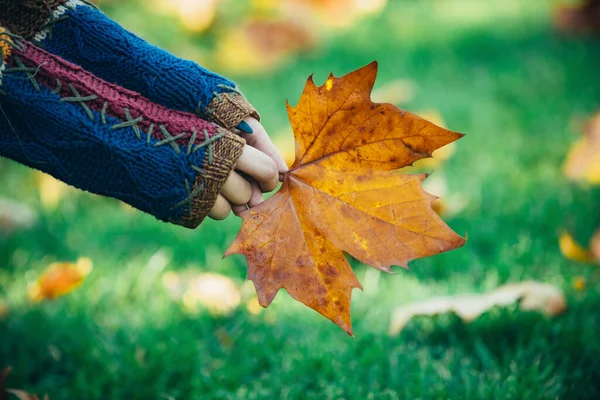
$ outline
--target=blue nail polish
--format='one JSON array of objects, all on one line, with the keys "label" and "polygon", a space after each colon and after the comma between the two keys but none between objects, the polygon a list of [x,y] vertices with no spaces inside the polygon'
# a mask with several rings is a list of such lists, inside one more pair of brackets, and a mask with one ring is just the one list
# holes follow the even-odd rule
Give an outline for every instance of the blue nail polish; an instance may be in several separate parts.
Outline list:
[{"label": "blue nail polish", "polygon": [[244,121],[241,121],[237,127],[237,129],[238,129],[246,133],[251,134],[254,132],[248,123]]}]

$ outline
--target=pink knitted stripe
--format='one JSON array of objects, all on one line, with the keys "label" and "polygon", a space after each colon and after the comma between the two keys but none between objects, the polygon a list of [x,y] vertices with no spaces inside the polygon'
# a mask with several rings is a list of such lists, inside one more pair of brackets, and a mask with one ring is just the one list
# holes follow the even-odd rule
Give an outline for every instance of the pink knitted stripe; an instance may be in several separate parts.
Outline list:
[{"label": "pink knitted stripe", "polygon": [[[187,134],[178,139],[176,143],[182,146],[188,146],[194,127],[198,134],[194,143],[201,143],[205,141],[203,130],[207,131],[210,138],[219,133],[219,128],[193,114],[170,109],[152,102],[141,95],[137,93],[105,81],[86,71],[80,67],[47,52],[29,43],[24,41],[24,48],[21,52],[16,50],[12,53],[19,57],[26,67],[40,68],[35,77],[38,82],[52,89],[57,88],[57,78],[61,83],[61,88],[59,93],[61,97],[71,97],[76,96],[68,85],[70,84],[77,90],[80,96],[98,95],[98,99],[86,101],[85,104],[91,109],[101,112],[107,102],[105,113],[122,121],[128,121],[124,109],[128,109],[132,119],[142,116],[143,120],[137,124],[145,133],[149,128],[150,124],[154,124],[152,136],[159,140],[165,139],[158,126],[163,125],[173,137],[186,131]],[[15,67],[13,56],[8,61],[10,66]]]}]

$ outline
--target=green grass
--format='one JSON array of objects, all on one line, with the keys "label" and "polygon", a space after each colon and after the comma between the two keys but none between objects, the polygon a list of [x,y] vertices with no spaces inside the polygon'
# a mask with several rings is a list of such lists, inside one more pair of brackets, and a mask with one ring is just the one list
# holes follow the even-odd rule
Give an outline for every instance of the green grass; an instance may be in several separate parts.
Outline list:
[{"label": "green grass", "polygon": [[[153,217],[125,211],[117,202],[83,193],[70,194],[55,211],[43,211],[30,170],[7,161],[2,163],[0,195],[31,205],[41,213],[38,226],[0,240],[0,297],[11,307],[11,314],[0,322],[0,364],[14,367],[8,385],[50,395],[52,399],[304,399],[436,399],[543,398],[585,399],[600,398],[600,287],[593,285],[580,294],[569,286],[574,276],[592,277],[596,267],[569,262],[558,252],[557,237],[562,229],[571,229],[583,243],[600,223],[600,190],[566,182],[560,168],[569,145],[577,138],[577,126],[571,122],[597,110],[600,101],[598,40],[563,38],[552,31],[547,1],[535,1],[511,14],[498,5],[470,16],[466,7],[449,16],[437,1],[407,1],[392,3],[383,15],[370,19],[271,73],[254,77],[234,77],[261,112],[268,131],[278,132],[286,129],[285,99],[295,105],[308,74],[315,73],[315,82],[323,82],[330,70],[339,76],[377,59],[381,68],[376,88],[396,78],[410,78],[418,85],[416,96],[404,108],[415,111],[432,108],[439,110],[449,128],[468,134],[458,142],[456,153],[439,172],[447,178],[449,195],[461,195],[467,202],[466,208],[448,220],[451,227],[470,238],[463,249],[411,263],[411,270],[380,277],[362,265],[355,268],[366,290],[353,293],[354,338],[281,292],[271,308],[256,316],[241,308],[228,317],[188,314],[168,297],[159,279],[162,272],[146,268],[149,258],[161,249],[173,256],[164,271],[192,269],[221,272],[241,282],[246,272],[243,257],[219,259],[241,224],[235,217],[220,223],[208,221],[194,232],[154,221]],[[569,311],[554,319],[513,307],[494,309],[468,326],[452,315],[413,319],[398,338],[386,335],[390,314],[396,306],[432,296],[489,290],[503,283],[533,278],[562,287],[568,296]],[[81,255],[93,258],[95,269],[80,289],[54,302],[32,305],[27,299],[27,286],[53,260],[74,260]],[[128,25],[155,43],[176,50],[178,42],[140,17]],[[131,2],[108,9],[113,16],[126,22],[125,10],[134,10]]]}]

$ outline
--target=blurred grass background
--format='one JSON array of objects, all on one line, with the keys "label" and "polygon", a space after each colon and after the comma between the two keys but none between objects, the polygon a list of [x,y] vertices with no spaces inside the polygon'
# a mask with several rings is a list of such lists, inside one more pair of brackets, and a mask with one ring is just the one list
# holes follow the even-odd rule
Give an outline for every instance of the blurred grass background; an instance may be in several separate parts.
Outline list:
[{"label": "blurred grass background", "polygon": [[[0,301],[9,311],[0,320],[0,367],[12,365],[8,386],[51,395],[51,399],[226,399],[311,398],[328,399],[551,398],[588,399],[600,397],[600,291],[596,280],[598,267],[569,261],[560,253],[557,236],[566,229],[585,244],[600,223],[600,190],[565,180],[561,168],[570,145],[579,137],[582,121],[597,110],[600,98],[598,38],[557,34],[552,24],[553,1],[409,0],[358,2],[355,9],[324,7],[331,2],[305,1],[312,13],[287,15],[277,0],[221,0],[214,9],[196,9],[213,2],[106,0],[99,3],[110,16],[151,42],[233,78],[262,115],[263,123],[283,152],[290,155],[292,143],[284,102],[296,103],[310,73],[320,85],[332,70],[337,77],[378,59],[379,75],[375,89],[382,91],[400,79],[402,89],[390,91],[408,111],[438,114],[449,129],[468,134],[455,147],[454,154],[431,176],[442,175],[449,207],[456,209],[444,217],[452,228],[470,238],[463,249],[411,263],[411,270],[388,276],[358,264],[355,269],[365,289],[353,294],[354,339],[281,291],[270,309],[260,310],[254,302],[251,285],[243,284],[247,268],[242,256],[220,259],[242,222],[233,216],[224,222],[207,221],[195,232],[162,223],[112,200],[69,189],[8,160],[0,160],[0,196],[20,202],[38,214],[34,226],[0,237]],[[512,307],[493,310],[469,325],[451,315],[413,320],[397,338],[387,335],[391,312],[396,306],[438,295],[488,291],[504,283],[532,279],[557,285],[567,293],[568,311],[553,319]],[[172,280],[187,281],[184,273],[216,272],[232,279],[240,288],[238,306],[220,316],[188,299],[173,299]],[[50,263],[89,256],[95,267],[79,289],[57,300],[32,304],[27,291]],[[574,278],[590,284],[572,287]],[[215,11],[208,23],[199,17]]]}]

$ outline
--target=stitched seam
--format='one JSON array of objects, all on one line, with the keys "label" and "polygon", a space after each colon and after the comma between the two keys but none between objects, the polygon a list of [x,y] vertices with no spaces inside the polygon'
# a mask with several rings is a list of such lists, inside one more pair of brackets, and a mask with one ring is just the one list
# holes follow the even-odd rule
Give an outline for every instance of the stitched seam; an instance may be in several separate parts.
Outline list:
[{"label": "stitched seam", "polygon": [[183,200],[177,203],[170,208],[172,209],[176,209],[182,206],[187,206],[189,216],[193,216],[193,200],[201,193],[204,188],[204,184],[200,184],[195,190],[192,190],[187,179],[185,179],[185,186],[187,194],[187,197]]},{"label": "stitched seam", "polygon": [[[228,92],[223,92],[219,93],[215,91],[212,91],[213,96],[217,98],[219,102],[228,101],[233,105],[237,107],[236,103],[230,98],[234,95],[238,95],[242,96],[242,93],[235,87],[223,84],[217,84],[216,87],[230,91]],[[204,114],[210,117],[223,125],[223,121],[216,113],[216,108],[207,108],[202,111],[202,101],[199,101],[196,107],[196,113],[200,115]]]},{"label": "stitched seam", "polygon": [[151,123],[149,127],[147,132],[147,136],[146,145],[149,145],[151,140],[151,136],[154,128],[154,123]]},{"label": "stitched seam", "polygon": [[229,86],[230,85],[221,84],[217,84],[216,86],[223,89],[228,90],[231,92],[241,95],[243,94],[235,87]]},{"label": "stitched seam", "polygon": [[18,67],[10,68],[5,68],[3,73],[19,72],[23,72],[28,80],[31,82],[37,92],[40,92],[40,87],[38,83],[35,79],[35,76],[39,70],[39,67],[37,68],[26,67],[22,62],[19,57],[13,56],[14,60]]},{"label": "stitched seam", "polygon": [[84,109],[89,118],[94,122],[94,116],[92,111],[86,103],[88,101],[99,99],[97,95],[81,96],[75,87],[71,83],[67,84],[74,95],[73,97],[65,97],[61,98],[60,102],[70,102],[79,103]]},{"label": "stitched seam", "polygon": [[[106,110],[109,102],[105,101],[102,108],[101,113],[101,121],[104,125],[105,124],[107,123],[106,118]],[[114,130],[114,127],[113,128]]]},{"label": "stitched seam", "polygon": [[[198,133],[194,127],[186,149],[186,158],[206,146],[209,166],[213,166],[213,145],[219,140],[225,137],[225,133],[218,133],[211,138],[207,130],[203,128],[204,142],[194,146]],[[86,103],[101,98],[97,95],[93,94],[85,96],[79,93],[72,83],[67,84],[73,96],[61,97],[60,101],[80,105],[93,122],[94,116],[92,109]],[[192,189],[187,179],[185,179],[185,185],[187,197],[173,206],[171,210],[186,206],[189,217],[193,217],[193,202],[205,188],[204,183],[200,183],[196,189]],[[132,128],[136,137],[141,140],[143,131],[138,124],[145,119],[141,116],[134,118],[131,114],[129,109],[124,107],[123,112],[126,120],[113,125],[110,129]],[[36,79],[36,75],[43,64],[35,68],[25,66],[19,58],[14,56],[15,61],[18,67],[7,69],[3,72],[22,72],[38,92],[42,89]],[[169,144],[179,156],[181,151],[176,141],[184,136],[189,132],[183,132],[173,135],[162,123],[159,127],[164,139],[154,143],[153,147]],[[100,114],[102,124],[106,124],[108,101],[104,101]],[[206,171],[188,161],[190,168],[201,176],[206,176]],[[56,88],[50,91],[61,96],[62,82],[57,77]],[[146,136],[146,144],[149,145],[154,126],[153,121],[149,126]]]},{"label": "stitched seam", "polygon": [[203,129],[203,131],[205,138],[204,142],[194,147],[192,153],[197,151],[204,147],[207,147],[208,159],[209,165],[213,165],[213,143],[218,140],[225,136],[223,132],[210,138],[208,133],[206,129]]}]

